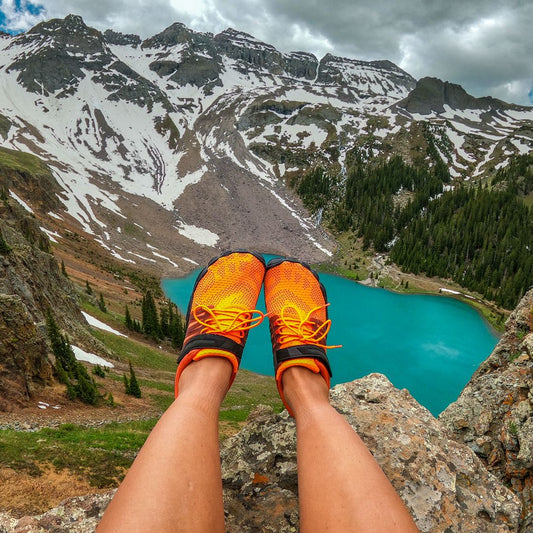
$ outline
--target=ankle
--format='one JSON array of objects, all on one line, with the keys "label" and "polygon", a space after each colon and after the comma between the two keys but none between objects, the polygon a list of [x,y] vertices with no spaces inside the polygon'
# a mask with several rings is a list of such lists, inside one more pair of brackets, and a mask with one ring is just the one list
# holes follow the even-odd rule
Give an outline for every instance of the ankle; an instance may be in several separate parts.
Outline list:
[{"label": "ankle", "polygon": [[232,373],[232,365],[227,359],[220,357],[207,357],[198,361],[192,361],[183,371],[179,379],[179,397],[183,403],[190,402],[196,405],[212,406],[218,409],[224,398],[229,388],[229,384]]},{"label": "ankle", "polygon": [[324,407],[329,408],[329,389],[324,379],[320,374],[316,374],[307,368],[295,366],[285,370],[282,376],[283,393],[288,404],[296,417],[306,412],[313,411]]}]

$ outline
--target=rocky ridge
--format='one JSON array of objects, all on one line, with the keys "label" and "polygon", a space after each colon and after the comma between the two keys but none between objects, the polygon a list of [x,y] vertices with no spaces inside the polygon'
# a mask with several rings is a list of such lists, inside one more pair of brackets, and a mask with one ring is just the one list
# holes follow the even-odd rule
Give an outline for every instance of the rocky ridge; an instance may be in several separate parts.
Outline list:
[{"label": "rocky ridge", "polygon": [[[412,398],[407,391],[395,389],[383,375],[374,374],[353,382],[336,386],[331,392],[331,402],[345,417],[366,443],[405,502],[422,532],[449,532],[454,531],[488,533],[518,532],[521,507],[517,497],[486,470],[482,463],[468,447],[453,440],[441,424]],[[286,411],[276,416],[270,408],[258,407],[250,416],[247,424],[239,433],[222,444],[221,453],[227,531],[238,533],[257,531],[293,532],[298,530],[296,443],[295,424]],[[112,494],[70,499],[44,515],[14,519],[5,513],[0,516],[0,529],[27,533],[48,530],[52,525],[55,531],[84,532],[93,531]]]},{"label": "rocky ridge", "polygon": [[[147,40],[109,30],[103,33],[87,26],[79,16],[71,16],[44,22],[24,34],[0,40],[0,75],[3,97],[0,106],[0,132],[4,146],[37,154],[48,164],[61,189],[59,206],[50,211],[55,215],[72,218],[86,234],[120,261],[150,267],[155,261],[159,268],[190,271],[190,259],[199,263],[220,249],[240,247],[251,241],[259,251],[301,256],[311,261],[322,261],[335,246],[286,187],[286,182],[317,164],[342,174],[348,152],[356,148],[362,156],[400,154],[409,162],[425,154],[423,129],[432,139],[456,180],[483,179],[515,154],[528,152],[533,145],[533,110],[488,98],[474,99],[459,86],[433,79],[417,80],[389,61],[363,61],[327,55],[320,59],[306,52],[285,53],[231,27],[217,35],[196,32],[177,22]],[[122,221],[131,217],[132,210],[139,218],[135,238],[130,238]],[[232,216],[221,216],[212,205],[229,205]],[[257,198],[262,209],[249,209],[250,197]],[[50,217],[43,222],[54,231],[59,226]],[[124,257],[121,248],[133,252],[135,257]]]},{"label": "rocky ridge", "polygon": [[[92,336],[86,329],[86,322],[77,304],[78,297],[73,285],[61,272],[57,262],[52,254],[49,238],[41,229],[36,217],[20,204],[16,193],[22,186],[27,192],[32,191],[39,199],[35,204],[54,205],[57,199],[52,193],[56,181],[45,172],[37,175],[0,166],[4,198],[0,203],[0,233],[4,246],[0,252],[0,411],[9,411],[13,405],[23,405],[39,387],[52,384],[52,364],[48,355],[50,351],[47,344],[46,315],[51,311],[59,325],[67,331],[71,340],[96,352],[106,353],[105,349]],[[43,180],[40,184],[35,182],[35,178]]]},{"label": "rocky ridge", "polygon": [[523,518],[529,527],[533,527],[533,287],[522,299],[506,323],[506,331],[490,356],[480,366],[457,400],[440,415],[439,419],[453,434],[455,439],[469,446],[497,478],[520,496],[523,506]]}]

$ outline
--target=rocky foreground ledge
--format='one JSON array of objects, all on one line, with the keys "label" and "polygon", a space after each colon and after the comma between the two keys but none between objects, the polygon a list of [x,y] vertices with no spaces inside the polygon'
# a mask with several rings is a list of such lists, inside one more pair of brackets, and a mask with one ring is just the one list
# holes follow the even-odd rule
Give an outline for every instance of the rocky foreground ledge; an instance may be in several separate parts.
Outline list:
[{"label": "rocky foreground ledge", "polygon": [[[331,392],[331,402],[343,414],[369,447],[412,513],[420,530],[424,532],[464,532],[488,533],[519,531],[521,504],[517,496],[488,471],[482,462],[468,446],[454,441],[445,426],[414,400],[406,390],[397,390],[383,375],[373,374],[356,381],[336,386]],[[227,529],[231,532],[269,531],[282,533],[298,531],[296,438],[294,422],[285,411],[277,416],[270,408],[260,406],[250,415],[247,425],[237,434],[224,442],[221,449]],[[110,493],[69,499],[44,515],[15,519],[0,513],[0,532],[93,532],[112,494]]]}]

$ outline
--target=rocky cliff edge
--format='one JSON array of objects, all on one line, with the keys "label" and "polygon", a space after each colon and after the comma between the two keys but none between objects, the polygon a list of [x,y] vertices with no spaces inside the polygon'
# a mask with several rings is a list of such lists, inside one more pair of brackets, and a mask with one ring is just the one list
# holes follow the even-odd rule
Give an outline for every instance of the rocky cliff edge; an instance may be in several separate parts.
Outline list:
[{"label": "rocky cliff edge", "polygon": [[519,495],[523,506],[523,531],[533,531],[533,287],[524,296],[506,323],[506,330],[493,352],[480,366],[457,400],[440,415],[440,420],[452,433],[455,439],[467,445],[499,480]]},{"label": "rocky cliff edge", "polygon": [[[481,461],[469,447],[452,439],[446,428],[404,390],[397,390],[383,375],[373,374],[357,381],[336,386],[331,392],[331,402],[346,418],[366,443],[409,508],[421,532],[492,532],[519,531],[521,505],[516,495],[487,470]],[[268,408],[259,406],[250,416],[248,423],[240,432],[223,443],[221,450],[227,530],[231,532],[272,531],[281,533],[298,531],[296,437],[294,421],[284,412],[278,415]],[[53,530],[57,532],[84,532],[93,531],[113,492],[68,500],[42,516],[13,519],[6,514],[0,515],[0,531],[32,532]]]}]

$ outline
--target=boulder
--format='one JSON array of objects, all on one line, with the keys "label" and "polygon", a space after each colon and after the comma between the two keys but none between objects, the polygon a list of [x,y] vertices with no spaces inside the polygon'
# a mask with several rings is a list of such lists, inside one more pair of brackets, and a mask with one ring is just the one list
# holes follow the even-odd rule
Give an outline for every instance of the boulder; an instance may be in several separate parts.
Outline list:
[{"label": "boulder", "polygon": [[38,329],[21,298],[15,295],[0,294],[0,411],[9,410],[12,404],[22,405],[31,397],[36,385],[48,385],[52,383],[52,367],[47,355],[47,349],[45,337]]},{"label": "boulder", "polygon": [[[499,480],[513,489],[522,501],[524,525],[533,521],[533,312],[533,290],[529,290],[506,322],[506,330],[493,352],[480,366],[457,400],[440,415],[440,420],[452,432],[455,439],[469,446]],[[522,525],[522,531],[527,531]]]},{"label": "boulder", "polygon": [[[331,402],[346,418],[367,445],[406,504],[422,532],[454,531],[487,533],[492,532],[517,531],[520,517],[520,503],[515,495],[486,470],[481,461],[468,447],[453,440],[440,423],[405,390],[395,389],[385,376],[373,374],[357,381],[336,386],[331,392]],[[265,531],[288,532],[298,530],[296,448],[295,424],[285,411],[278,416],[264,406],[251,414],[248,425],[238,434],[224,442],[221,450],[226,518],[228,531],[238,532]]]},{"label": "boulder", "polygon": [[[441,424],[406,391],[395,389],[383,375],[374,374],[353,382],[336,386],[331,392],[331,402],[361,436],[405,502],[422,532],[500,533],[518,531],[521,507],[517,497],[490,474],[470,448],[453,440]],[[295,532],[299,529],[297,491],[296,434],[294,420],[285,412],[276,415],[271,408],[259,406],[250,416],[247,424],[239,433],[223,442],[221,450],[226,526],[227,532],[242,533],[256,531]],[[6,514],[0,514],[0,532],[7,531],[30,533],[52,529],[58,532],[86,532],[94,529],[112,495],[108,493],[67,500],[58,507],[40,516],[15,519]]]}]

